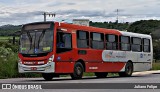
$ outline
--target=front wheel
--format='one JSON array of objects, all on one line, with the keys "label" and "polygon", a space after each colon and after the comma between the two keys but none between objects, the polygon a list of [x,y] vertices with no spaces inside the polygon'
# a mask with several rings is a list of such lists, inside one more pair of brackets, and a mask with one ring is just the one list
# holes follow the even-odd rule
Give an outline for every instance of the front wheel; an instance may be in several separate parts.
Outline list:
[{"label": "front wheel", "polygon": [[83,65],[79,62],[77,62],[74,66],[74,71],[71,75],[72,79],[81,79],[83,75],[84,69]]},{"label": "front wheel", "polygon": [[123,72],[119,72],[119,76],[124,77],[128,77],[132,76],[133,70],[133,64],[131,62],[127,62],[126,66],[125,67],[125,71]]}]

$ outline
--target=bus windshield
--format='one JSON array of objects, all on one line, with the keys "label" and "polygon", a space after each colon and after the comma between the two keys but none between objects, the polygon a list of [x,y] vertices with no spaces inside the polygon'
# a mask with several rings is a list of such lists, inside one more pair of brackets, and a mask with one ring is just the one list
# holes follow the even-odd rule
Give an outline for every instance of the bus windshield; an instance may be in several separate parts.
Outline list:
[{"label": "bus windshield", "polygon": [[53,47],[53,30],[45,29],[41,30],[34,30],[23,32],[21,36],[20,37],[20,47],[19,52],[23,54],[35,54],[44,53],[51,52]]}]

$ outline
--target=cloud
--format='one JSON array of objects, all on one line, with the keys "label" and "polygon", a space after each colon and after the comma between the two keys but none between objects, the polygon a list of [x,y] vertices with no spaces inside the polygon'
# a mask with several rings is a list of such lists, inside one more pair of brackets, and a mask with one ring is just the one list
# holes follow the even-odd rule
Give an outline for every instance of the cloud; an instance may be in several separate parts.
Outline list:
[{"label": "cloud", "polygon": [[71,3],[67,3],[67,5],[76,5],[76,3],[70,2]]},{"label": "cloud", "polygon": [[[115,21],[116,19],[117,14],[116,13],[116,9],[119,9],[118,16],[119,14],[119,19],[122,20],[128,21],[130,22],[142,19],[160,19],[160,15],[159,11],[160,7],[160,0],[111,0],[62,0],[16,0],[12,1],[6,0],[2,0],[2,2],[0,2],[0,20],[1,24],[0,25],[13,23],[11,24],[19,24],[37,21],[42,21],[43,17],[42,13],[45,12],[52,12],[57,14],[55,18],[53,18],[56,20],[60,20],[64,19],[71,20],[75,18],[87,18],[91,20],[92,21]],[[47,17],[48,20],[52,20],[54,19]]]},{"label": "cloud", "polygon": [[36,21],[41,21],[39,19],[37,20],[36,17],[38,17],[42,16],[43,11],[35,11],[37,12],[33,12],[19,13],[9,13],[8,16],[2,17],[0,18],[0,22],[3,24],[24,24],[28,22]]},{"label": "cloud", "polygon": [[70,10],[61,10],[55,11],[58,13],[56,14],[65,15],[69,15],[71,17],[76,17],[80,16],[91,17],[102,16],[103,15],[101,11],[96,11],[92,10],[88,11],[90,10],[78,10],[72,9]]}]

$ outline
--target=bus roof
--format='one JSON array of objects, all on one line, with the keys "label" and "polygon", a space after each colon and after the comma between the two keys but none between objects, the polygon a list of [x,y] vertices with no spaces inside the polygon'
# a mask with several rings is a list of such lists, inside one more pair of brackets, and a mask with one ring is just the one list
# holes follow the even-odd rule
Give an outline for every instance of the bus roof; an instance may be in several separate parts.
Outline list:
[{"label": "bus roof", "polygon": [[73,24],[65,23],[50,21],[46,21],[48,22],[37,22],[25,24],[25,25],[29,25],[32,24],[30,25],[34,24],[49,23],[58,23],[60,27],[68,28],[71,29],[69,28],[73,29],[84,30],[92,32],[97,32],[111,34],[121,35],[134,37],[138,37],[151,39],[151,36],[146,34],[134,33],[132,32],[120,31],[116,29],[111,29],[101,28],[89,26],[85,26]]},{"label": "bus roof", "polygon": [[135,37],[146,38],[151,39],[151,35],[143,34],[130,32],[120,31],[118,32],[121,32],[122,35],[127,36]]},{"label": "bus roof", "polygon": [[136,37],[146,38],[151,39],[151,36],[146,34],[134,33],[132,32],[120,31],[116,29],[108,29],[95,27],[89,26],[85,26],[73,24],[63,23],[61,23],[61,27],[67,27],[65,28],[69,27],[68,28],[70,27],[74,29],[84,30],[93,32],[97,32],[108,33],[106,34],[110,33],[108,34],[114,34],[127,36]]},{"label": "bus roof", "polygon": [[60,25],[59,26],[63,28],[64,26],[64,28],[75,29],[88,31],[93,32],[107,33],[112,34],[121,35],[121,34],[118,30],[114,29],[108,29],[95,27],[89,26],[85,26],[73,24],[64,23],[60,23]]}]

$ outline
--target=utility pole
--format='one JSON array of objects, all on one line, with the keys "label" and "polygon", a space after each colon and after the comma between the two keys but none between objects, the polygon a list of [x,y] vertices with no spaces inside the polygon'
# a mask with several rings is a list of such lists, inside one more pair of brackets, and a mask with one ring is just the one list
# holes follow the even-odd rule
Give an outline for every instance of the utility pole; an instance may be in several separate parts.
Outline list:
[{"label": "utility pole", "polygon": [[51,13],[45,12],[42,14],[44,17],[44,22],[46,22],[46,17],[48,14],[50,18],[51,15],[51,17],[55,17],[57,15],[55,13]]},{"label": "utility pole", "polygon": [[116,10],[117,14],[117,18],[116,22],[118,23],[119,17],[119,10],[118,9]]}]

